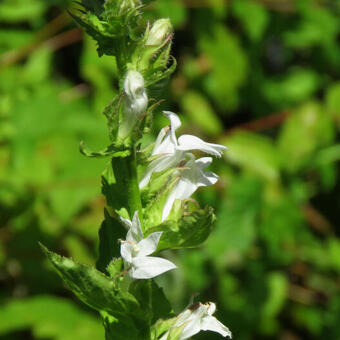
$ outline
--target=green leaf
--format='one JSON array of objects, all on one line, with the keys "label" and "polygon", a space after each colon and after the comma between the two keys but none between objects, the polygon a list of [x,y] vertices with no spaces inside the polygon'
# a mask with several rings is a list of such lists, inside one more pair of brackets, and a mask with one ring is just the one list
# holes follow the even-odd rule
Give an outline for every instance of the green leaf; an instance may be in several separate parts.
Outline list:
[{"label": "green leaf", "polygon": [[320,85],[320,79],[318,74],[313,69],[304,69],[299,67],[295,67],[287,71],[284,76],[267,79],[263,84],[263,91],[266,98],[273,104],[281,108],[286,108],[287,104],[298,103],[311,97],[318,89]]},{"label": "green leaf", "polygon": [[209,135],[217,135],[222,132],[223,128],[223,124],[214,111],[209,102],[204,96],[197,92],[193,91],[187,91],[182,98],[181,104],[182,108],[184,114],[188,115],[191,120],[205,133]]},{"label": "green leaf", "polygon": [[[215,25],[203,34],[199,41],[199,48],[200,52],[207,56],[208,61],[212,68],[210,72],[204,77],[204,86],[207,92],[221,108],[230,110],[238,107],[239,95],[239,88],[245,82],[247,67],[247,58],[245,53],[242,48],[238,37],[221,24],[213,24]],[[212,34],[207,34],[207,32],[212,32]]]},{"label": "green leaf", "polygon": [[124,146],[116,146],[115,144],[111,144],[105,149],[101,151],[95,152],[92,151],[88,149],[83,141],[80,144],[80,152],[84,155],[91,158],[95,158],[112,157],[112,158],[117,157],[121,157],[123,158],[128,156],[131,154],[131,150],[127,148]]},{"label": "green leaf", "polygon": [[228,160],[244,169],[254,173],[269,181],[278,181],[280,174],[279,174],[281,159],[272,141],[268,138],[261,135],[243,131],[236,132],[220,141],[222,145],[226,145],[229,149],[224,155]]},{"label": "green leaf", "polygon": [[262,181],[256,176],[248,174],[233,178],[230,186],[228,190],[228,194],[221,203],[218,210],[218,216],[215,230],[209,239],[206,246],[208,253],[215,259],[217,263],[223,263],[225,266],[225,260],[231,263],[240,261],[249,249],[256,236],[256,219],[262,199]]},{"label": "green leaf", "polygon": [[81,4],[82,4],[84,8],[95,13],[96,15],[100,15],[101,14],[103,10],[103,6],[104,0],[81,0]]},{"label": "green leaf", "polygon": [[149,317],[147,319],[151,320],[152,325],[159,319],[168,319],[174,315],[170,304],[164,293],[163,289],[158,286],[153,280],[137,280],[132,283],[130,287],[130,291],[137,299],[140,305],[144,306],[144,310],[145,314],[149,313]]},{"label": "green leaf", "polygon": [[123,269],[123,259],[121,258],[115,258],[113,259],[112,259],[107,267],[107,271],[110,275],[113,279],[114,278],[121,274]]},{"label": "green leaf", "polygon": [[284,167],[291,172],[297,171],[309,164],[315,162],[313,155],[319,148],[327,146],[334,139],[334,129],[333,124],[329,115],[327,115],[317,103],[308,103],[295,111],[285,122],[281,130],[278,142],[279,149],[283,158],[281,159],[290,160],[282,163]]},{"label": "green leaf", "polygon": [[330,114],[339,121],[340,117],[340,82],[336,82],[331,85],[327,90],[326,97],[326,107]]},{"label": "green leaf", "polygon": [[76,338],[79,339],[90,340],[103,338],[104,334],[99,318],[97,319],[90,314],[85,312],[71,301],[57,297],[51,296],[34,296],[36,297],[15,300],[3,305],[0,311],[0,335],[5,336],[9,333],[28,329],[32,329],[35,338],[40,339],[71,340]]},{"label": "green leaf", "polygon": [[96,264],[96,268],[102,272],[107,274],[107,268],[113,258],[116,258],[120,256],[120,250],[119,239],[125,239],[126,231],[124,227],[114,218],[110,216],[109,212],[105,209],[105,219],[102,224],[99,231],[99,256]]},{"label": "green leaf", "polygon": [[170,220],[163,223],[155,227],[147,229],[147,235],[157,231],[163,231],[158,247],[158,251],[166,249],[175,249],[195,247],[203,243],[207,239],[211,232],[215,221],[215,216],[212,207],[205,207],[207,208],[197,210],[188,215],[184,214],[178,221]]},{"label": "green leaf", "polygon": [[242,23],[246,32],[251,40],[256,41],[262,38],[264,32],[269,22],[269,17],[267,12],[265,8],[261,3],[250,0],[239,0],[232,2],[232,7],[234,14]]},{"label": "green leaf", "polygon": [[42,249],[54,268],[74,294],[83,302],[99,312],[104,311],[117,318],[122,316],[137,315],[142,316],[143,313],[136,299],[129,293],[117,288],[112,280],[94,268],[79,264],[71,259],[60,256],[50,251],[41,244]]}]

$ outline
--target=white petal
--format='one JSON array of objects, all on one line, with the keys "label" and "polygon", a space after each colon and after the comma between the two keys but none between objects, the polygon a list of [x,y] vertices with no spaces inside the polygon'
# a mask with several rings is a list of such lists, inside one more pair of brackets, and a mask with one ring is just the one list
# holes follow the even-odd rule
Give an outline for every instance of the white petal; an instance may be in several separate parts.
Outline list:
[{"label": "white petal", "polygon": [[176,192],[177,184],[174,189],[171,192],[168,197],[166,202],[163,207],[162,216],[162,223],[167,218],[170,213],[171,210],[174,202],[176,198]]},{"label": "white petal", "polygon": [[144,239],[138,243],[139,250],[138,257],[141,256],[146,256],[151,254],[155,252],[157,248],[162,232],[154,232]]},{"label": "white petal", "polygon": [[170,127],[171,125],[170,133],[171,139],[173,144],[177,147],[178,144],[175,132],[181,126],[181,122],[179,118],[175,113],[168,111],[163,111],[163,113],[167,116],[170,121]]},{"label": "white petal", "polygon": [[198,187],[203,186],[208,186],[213,185],[218,181],[219,177],[219,176],[212,172],[204,171],[206,172],[201,172],[197,179],[197,183],[196,183]]},{"label": "white petal", "polygon": [[167,127],[163,128],[162,128],[159,133],[155,142],[154,146],[154,150],[156,150],[162,142],[165,137],[168,134],[169,128]]},{"label": "white petal", "polygon": [[126,239],[128,241],[136,243],[143,239],[143,233],[141,229],[140,221],[138,216],[138,212],[137,210],[134,214],[132,221],[131,227],[127,234]]},{"label": "white petal", "polygon": [[170,121],[171,126],[171,130],[175,131],[181,126],[181,122],[177,114],[174,113],[170,111],[163,111],[163,112],[167,117]]},{"label": "white petal", "polygon": [[207,168],[207,167],[211,165],[213,159],[210,157],[204,157],[200,158],[195,161],[195,165],[201,169]]},{"label": "white petal", "polygon": [[216,304],[212,302],[209,302],[208,305],[207,314],[211,316],[212,315],[215,313],[216,309]]},{"label": "white petal", "polygon": [[225,146],[217,144],[209,143],[208,143],[197,137],[192,135],[183,135],[178,138],[178,149],[181,150],[187,151],[194,150],[199,150],[218,157],[221,157],[223,151],[227,149]]},{"label": "white petal", "polygon": [[129,271],[131,276],[136,279],[149,279],[157,276],[165,272],[177,267],[171,262],[165,259],[157,257],[152,257],[146,256],[144,257],[137,257],[132,260],[133,268]]},{"label": "white petal", "polygon": [[176,199],[186,199],[191,197],[191,196],[196,190],[198,186],[187,178],[181,178],[169,195],[165,204],[163,208],[162,217],[162,221],[163,221],[167,218],[171,211],[173,205]]},{"label": "white petal", "polygon": [[128,219],[122,218],[124,217],[119,216],[120,220],[128,230],[132,227],[132,222]]},{"label": "white petal", "polygon": [[120,249],[120,252],[122,257],[126,262],[131,263],[132,261],[133,246],[128,242],[124,241],[126,242],[122,242]]},{"label": "white petal", "polygon": [[173,140],[169,131],[162,142],[153,149],[152,155],[169,154],[171,154],[175,152],[175,148],[177,144],[173,142]]},{"label": "white petal", "polygon": [[191,320],[186,322],[186,326],[184,327],[182,332],[180,336],[180,340],[184,340],[187,339],[200,332],[201,328],[200,320]]},{"label": "white petal", "polygon": [[181,160],[181,156],[182,152],[179,152],[179,154],[173,155],[169,155],[161,156],[158,158],[152,161],[147,168],[143,178],[142,179],[139,184],[139,188],[141,189],[145,187],[149,182],[151,177],[154,172],[160,172],[173,167],[177,165]]},{"label": "white petal", "polygon": [[202,319],[202,330],[208,330],[216,332],[220,334],[224,337],[229,336],[231,339],[232,335],[229,329],[214,317],[209,315],[208,315]]}]

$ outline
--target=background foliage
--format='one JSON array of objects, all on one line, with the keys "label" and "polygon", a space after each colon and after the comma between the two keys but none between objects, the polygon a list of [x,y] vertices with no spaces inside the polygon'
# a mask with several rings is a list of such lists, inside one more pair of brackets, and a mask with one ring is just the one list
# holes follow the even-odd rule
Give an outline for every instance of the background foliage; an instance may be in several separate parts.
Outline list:
[{"label": "background foliage", "polygon": [[[217,186],[197,192],[198,199],[217,208],[218,219],[215,230],[206,244],[197,250],[168,253],[180,269],[158,278],[179,312],[188,304],[192,292],[200,292],[200,301],[217,300],[219,319],[231,328],[235,339],[340,339],[340,233],[337,219],[340,209],[339,182],[340,72],[340,0],[229,0],[159,0],[147,8],[147,18],[170,17],[176,29],[173,51],[179,65],[165,92],[151,95],[166,99],[165,108],[181,113],[185,123],[181,132],[197,134],[205,139],[227,145],[230,149],[213,170],[222,176]],[[107,144],[105,118],[99,113],[115,93],[116,77],[114,59],[107,57],[97,58],[95,43],[78,29],[66,12],[73,5],[68,0],[2,0],[0,4],[0,333],[0,339],[103,339],[103,330],[98,318],[68,292],[46,262],[37,242],[41,241],[56,252],[71,256],[85,264],[95,264],[98,228],[103,217],[103,199],[100,193],[100,175],[106,160],[89,160],[78,152],[79,141],[83,140],[94,149]],[[154,133],[167,122],[157,113],[154,125]],[[196,339],[218,339],[217,334],[201,333]]]}]

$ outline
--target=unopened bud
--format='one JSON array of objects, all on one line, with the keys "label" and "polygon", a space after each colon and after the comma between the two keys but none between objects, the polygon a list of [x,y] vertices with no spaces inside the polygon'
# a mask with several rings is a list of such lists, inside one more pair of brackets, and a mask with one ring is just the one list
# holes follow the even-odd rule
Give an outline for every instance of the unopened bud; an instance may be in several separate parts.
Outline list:
[{"label": "unopened bud", "polygon": [[147,40],[146,42],[146,46],[157,46],[162,45],[172,32],[173,30],[171,23],[169,19],[158,19],[153,25],[148,34]]},{"label": "unopened bud", "polygon": [[129,70],[125,78],[124,83],[124,91],[126,95],[124,105],[124,109],[123,118],[119,128],[119,136],[123,138],[127,137],[133,129],[137,121],[139,115],[143,113],[146,109],[148,104],[148,99],[145,87],[144,79],[141,73],[137,71],[133,70]]},{"label": "unopened bud", "polygon": [[136,115],[141,114],[147,108],[148,100],[145,88],[144,79],[142,75],[138,71],[130,70],[128,72],[124,82],[124,90],[127,96],[126,105],[126,109],[132,112]]}]

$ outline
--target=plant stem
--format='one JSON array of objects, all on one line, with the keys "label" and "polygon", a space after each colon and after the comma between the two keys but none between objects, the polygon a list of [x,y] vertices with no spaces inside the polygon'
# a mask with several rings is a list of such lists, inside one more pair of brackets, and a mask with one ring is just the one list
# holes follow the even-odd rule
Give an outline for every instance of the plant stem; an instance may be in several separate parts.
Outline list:
[{"label": "plant stem", "polygon": [[121,160],[121,165],[124,170],[124,185],[127,190],[128,208],[131,220],[136,211],[138,211],[141,222],[143,218],[142,213],[142,207],[137,172],[137,167],[136,154],[135,147],[132,147],[131,151],[131,155],[122,159]]}]

